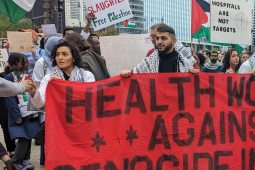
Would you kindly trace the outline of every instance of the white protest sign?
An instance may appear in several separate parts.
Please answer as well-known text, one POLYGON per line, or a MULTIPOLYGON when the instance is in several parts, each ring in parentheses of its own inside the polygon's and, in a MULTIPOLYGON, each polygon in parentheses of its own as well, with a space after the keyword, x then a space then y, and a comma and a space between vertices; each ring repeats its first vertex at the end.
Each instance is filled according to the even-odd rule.
POLYGON ((8 61, 7 63, 8 59, 8 54, 6 49, 0 49, 0 73, 4 72, 4 68, 8 65, 8 61))
POLYGON ((112 77, 120 74, 120 72, 126 69, 130 70, 132 69, 145 58, 148 51, 153 48, 153 45, 151 41, 150 42, 149 34, 138 34, 134 35, 126 35, 110 36, 100 37, 100 42, 101 54, 106 60, 107 68, 111 76, 112 77))
POLYGON ((252 4, 250 3, 233 0, 211 0, 211 10, 210 8, 211 14, 211 24, 210 28, 211 42, 227 43, 236 44, 240 44, 251 45, 251 36, 252 14, 252 10, 251 8, 252 4))
POLYGON ((32 33, 30 32, 13 32, 7 31, 7 35, 9 44, 10 44, 9 49, 10 52, 14 52, 27 53, 31 53, 31 47, 33 46, 32 41, 32 33))
POLYGON ((90 13, 94 13, 96 17, 92 20, 92 25, 94 26, 94 30, 96 31, 109 26, 115 24, 133 17, 132 11, 131 11, 128 0, 84 0, 85 4, 86 4, 87 10, 90 13))
POLYGON ((56 29, 55 24, 45 24, 47 25, 42 25, 42 32, 46 34, 46 38, 47 36, 48 38, 52 36, 57 36, 57 32, 56 29))

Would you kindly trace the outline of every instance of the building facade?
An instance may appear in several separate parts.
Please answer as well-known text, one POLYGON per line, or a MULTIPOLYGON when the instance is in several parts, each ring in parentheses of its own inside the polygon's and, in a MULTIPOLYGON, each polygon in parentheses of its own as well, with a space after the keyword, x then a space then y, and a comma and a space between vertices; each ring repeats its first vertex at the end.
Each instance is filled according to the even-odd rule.
POLYGON ((86 24, 86 7, 84 2, 82 1, 84 0, 65 0, 65 17, 66 27, 75 27, 84 28, 86 24))
POLYGON ((145 32, 149 33, 150 29, 151 26, 157 23, 161 23, 162 22, 174 28, 176 32, 176 36, 178 40, 185 41, 190 41, 191 39, 190 35, 191 15, 191 0, 186 1, 180 0, 147 0, 145 1, 144 2, 144 16, 145 28, 145 32))
POLYGON ((133 17, 134 18, 129 19, 128 22, 131 22, 135 24, 136 26, 136 28, 125 28, 123 22, 116 24, 115 25, 116 30, 120 33, 118 34, 141 34, 145 33, 144 28, 144 4, 146 0, 129 0, 130 7, 132 11, 133 17))

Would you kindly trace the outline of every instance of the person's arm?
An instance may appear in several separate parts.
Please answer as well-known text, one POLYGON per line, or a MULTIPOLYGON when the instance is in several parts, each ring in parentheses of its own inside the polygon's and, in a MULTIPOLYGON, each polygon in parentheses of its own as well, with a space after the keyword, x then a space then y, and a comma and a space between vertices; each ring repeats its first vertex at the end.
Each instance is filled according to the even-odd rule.
POLYGON ((46 87, 47 87, 50 76, 49 74, 45 76, 42 80, 40 84, 39 90, 38 88, 34 96, 31 96, 31 100, 35 107, 40 108, 41 108, 45 106, 45 101, 46 87))
POLYGON ((198 63, 194 63, 193 67, 194 69, 198 69, 200 72, 200 69, 198 65, 196 64, 198 63))
MULTIPOLYGON (((2 78, 0 78, 0 97, 5 97, 14 96, 20 94, 22 94, 26 89, 24 85, 19 83, 14 83, 10 81, 6 80, 2 78)), ((27 82, 27 86, 29 87, 29 85, 27 82)))
POLYGON ((95 18, 95 14, 91 13, 90 13, 86 15, 87 21, 87 23, 83 30, 82 30, 81 34, 84 38, 85 39, 87 40, 90 35, 89 31, 92 21, 93 18, 95 18))

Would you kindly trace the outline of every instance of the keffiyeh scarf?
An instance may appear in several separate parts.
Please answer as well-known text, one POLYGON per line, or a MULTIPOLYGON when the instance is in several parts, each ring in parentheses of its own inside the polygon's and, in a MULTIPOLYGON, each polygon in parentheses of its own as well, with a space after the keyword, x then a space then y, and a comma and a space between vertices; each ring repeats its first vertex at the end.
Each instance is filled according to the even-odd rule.
POLYGON ((213 63, 210 61, 206 63, 205 64, 204 66, 210 70, 216 70, 223 65, 223 64, 217 61, 216 63, 213 63))
POLYGON ((191 53, 191 51, 190 47, 185 47, 182 43, 177 41, 174 46, 176 52, 180 54, 185 57, 191 62, 192 66, 196 63, 196 61, 191 53))
MULTIPOLYGON (((155 49, 153 53, 148 57, 146 58, 135 67, 133 71, 135 73, 158 73, 159 65, 159 59, 160 61, 159 53, 157 49, 155 49)), ((178 54, 179 68, 181 73, 182 72, 187 72, 188 70, 188 69, 185 62, 185 58, 191 62, 192 66, 196 63, 196 61, 192 55, 191 52, 190 48, 185 47, 182 43, 177 41, 175 45, 174 46, 175 50, 178 54)))
MULTIPOLYGON (((84 82, 86 82, 85 78, 86 76, 85 70, 81 68, 79 68, 76 66, 75 65, 70 76, 69 81, 84 82)), ((53 70, 51 74, 50 75, 51 78, 55 76, 61 77, 64 81, 65 80, 63 71, 57 66, 53 67, 53 70)))
MULTIPOLYGON (((135 73, 158 73, 159 67, 159 59, 160 61, 159 53, 157 49, 155 49, 153 53, 148 57, 146 58, 135 67, 133 71, 135 73)), ((187 72, 188 70, 187 66, 186 65, 184 60, 184 56, 181 54, 177 52, 178 54, 179 68, 180 72, 187 72)))

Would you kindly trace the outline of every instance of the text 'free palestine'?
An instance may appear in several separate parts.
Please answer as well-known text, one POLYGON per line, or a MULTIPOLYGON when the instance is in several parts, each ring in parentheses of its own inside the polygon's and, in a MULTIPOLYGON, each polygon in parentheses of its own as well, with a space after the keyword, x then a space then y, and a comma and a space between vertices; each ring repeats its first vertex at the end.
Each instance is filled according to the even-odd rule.
MULTIPOLYGON (((107 15, 110 22, 112 22, 116 20, 120 19, 129 15, 132 15, 132 12, 130 11, 124 11, 120 10, 120 13, 116 15, 115 12, 108 13, 107 15)), ((96 27, 107 23, 107 18, 101 19, 94 18, 93 20, 93 24, 95 28, 96 27)))

